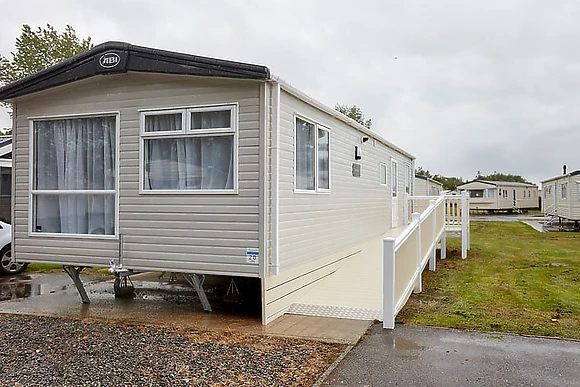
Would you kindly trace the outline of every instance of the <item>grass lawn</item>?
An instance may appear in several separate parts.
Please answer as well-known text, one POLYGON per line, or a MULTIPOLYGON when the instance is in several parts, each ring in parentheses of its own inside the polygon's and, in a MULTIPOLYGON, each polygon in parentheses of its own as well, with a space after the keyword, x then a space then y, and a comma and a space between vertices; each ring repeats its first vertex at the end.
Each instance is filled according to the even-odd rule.
MULTIPOLYGON (((64 273, 63 265, 54 264, 34 263, 30 263, 27 268, 25 272, 46 273, 64 273)), ((82 273, 87 274, 107 276, 114 277, 111 273, 109 273, 107 268, 96 267, 94 268, 85 268, 82 273)))
POLYGON ((395 321, 402 323, 548 336, 580 339, 580 233, 540 233, 520 222, 494 222, 472 221, 471 226, 471 249, 466 260, 460 259, 460 238, 448 238, 448 259, 438 261, 437 272, 425 271, 423 277, 423 293, 412 296, 395 321))

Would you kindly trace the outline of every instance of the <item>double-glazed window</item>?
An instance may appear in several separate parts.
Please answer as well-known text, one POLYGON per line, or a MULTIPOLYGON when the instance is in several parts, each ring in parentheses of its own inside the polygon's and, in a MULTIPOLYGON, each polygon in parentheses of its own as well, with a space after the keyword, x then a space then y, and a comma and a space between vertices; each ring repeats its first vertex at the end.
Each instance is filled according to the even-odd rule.
POLYGON ((398 163, 393 158, 391 161, 391 183, 392 197, 397 197, 398 195, 398 163))
POLYGON ((115 235, 116 221, 116 199, 117 179, 116 166, 117 162, 116 147, 117 115, 106 116, 41 120, 32 121, 32 185, 31 194, 32 208, 31 231, 35 233, 44 233, 85 235, 115 235))
POLYGON ((211 192, 220 193, 235 192, 237 187, 236 107, 231 105, 163 111, 155 111, 143 112, 141 117, 142 163, 142 172, 141 187, 144 192, 211 192))
POLYGON ((388 186, 387 179, 387 164, 383 163, 380 163, 379 166, 379 180, 380 184, 384 186, 388 186))
POLYGON ((406 165, 405 172, 405 192, 406 194, 410 194, 411 190, 410 179, 411 181, 411 169, 409 165, 406 165))
POLYGON ((561 197, 562 199, 566 199, 567 197, 567 183, 563 183, 565 184, 561 184, 561 197))
POLYGON ((330 133, 328 129, 304 119, 296 117, 295 122, 295 189, 299 191, 328 191, 330 188, 330 133))

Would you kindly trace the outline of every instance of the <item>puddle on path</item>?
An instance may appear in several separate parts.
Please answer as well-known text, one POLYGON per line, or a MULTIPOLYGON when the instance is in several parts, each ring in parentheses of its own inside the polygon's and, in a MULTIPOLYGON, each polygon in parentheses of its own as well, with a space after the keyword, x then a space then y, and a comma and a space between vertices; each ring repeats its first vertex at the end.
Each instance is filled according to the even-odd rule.
POLYGON ((18 276, 8 276, 0 277, 0 301, 10 300, 20 298, 25 298, 54 293, 61 290, 64 290, 72 284, 71 280, 64 274, 26 274, 16 275, 18 276))
POLYGON ((388 348, 392 348, 396 357, 403 359, 407 359, 412 360, 418 358, 422 352, 428 349, 428 347, 420 345, 413 341, 389 335, 385 337, 385 343, 388 348))

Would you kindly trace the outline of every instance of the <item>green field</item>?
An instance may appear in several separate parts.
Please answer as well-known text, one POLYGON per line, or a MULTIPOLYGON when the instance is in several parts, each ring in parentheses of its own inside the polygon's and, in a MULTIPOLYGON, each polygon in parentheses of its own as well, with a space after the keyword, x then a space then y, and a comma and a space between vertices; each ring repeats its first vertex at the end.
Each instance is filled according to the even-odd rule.
POLYGON ((466 260, 460 259, 460 239, 448 238, 448 259, 438 261, 437 272, 425 271, 423 277, 423 293, 411 296, 407 304, 399 314, 396 321, 402 323, 548 336, 580 339, 580 233, 539 233, 521 222, 491 222, 473 221, 471 225, 471 249, 466 260))

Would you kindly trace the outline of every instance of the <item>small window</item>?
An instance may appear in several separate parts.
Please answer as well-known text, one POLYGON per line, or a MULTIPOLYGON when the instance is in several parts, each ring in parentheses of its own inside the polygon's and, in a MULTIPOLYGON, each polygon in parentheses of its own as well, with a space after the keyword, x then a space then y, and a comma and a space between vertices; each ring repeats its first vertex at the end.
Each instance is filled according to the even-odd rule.
POLYGON ((567 183, 565 183, 561 185, 561 197, 562 199, 566 199, 567 197, 567 183))
POLYGON ((580 182, 578 182, 576 183, 577 187, 578 200, 580 200, 580 182))
POLYGON ((485 194, 487 198, 495 198, 495 189, 486 189, 486 193, 485 194))
POLYGON ((470 197, 473 198, 482 198, 484 194, 484 190, 469 190, 470 197))
POLYGON ((181 113, 169 114, 158 114, 150 114, 145 116, 144 131, 146 133, 151 133, 176 132, 182 131, 183 118, 181 113))
POLYGON ((295 125, 295 190, 313 191, 313 192, 330 190, 330 131, 320 125, 310 122, 296 116, 295 125))
POLYGON ((391 160, 391 183, 392 197, 397 197, 398 195, 398 164, 396 160, 391 160))
POLYGON ((379 174, 379 180, 381 185, 386 186, 387 186, 387 165, 383 163, 380 163, 379 174))
POLYGON ((181 192, 235 192, 237 181, 236 175, 237 167, 235 105, 222 106, 199 107, 174 111, 155 111, 142 113, 142 152, 143 168, 142 189, 146 191, 181 192))
POLYGON ((410 165, 406 165, 405 182, 405 192, 406 194, 410 194, 411 190, 410 192, 411 170, 410 165))

